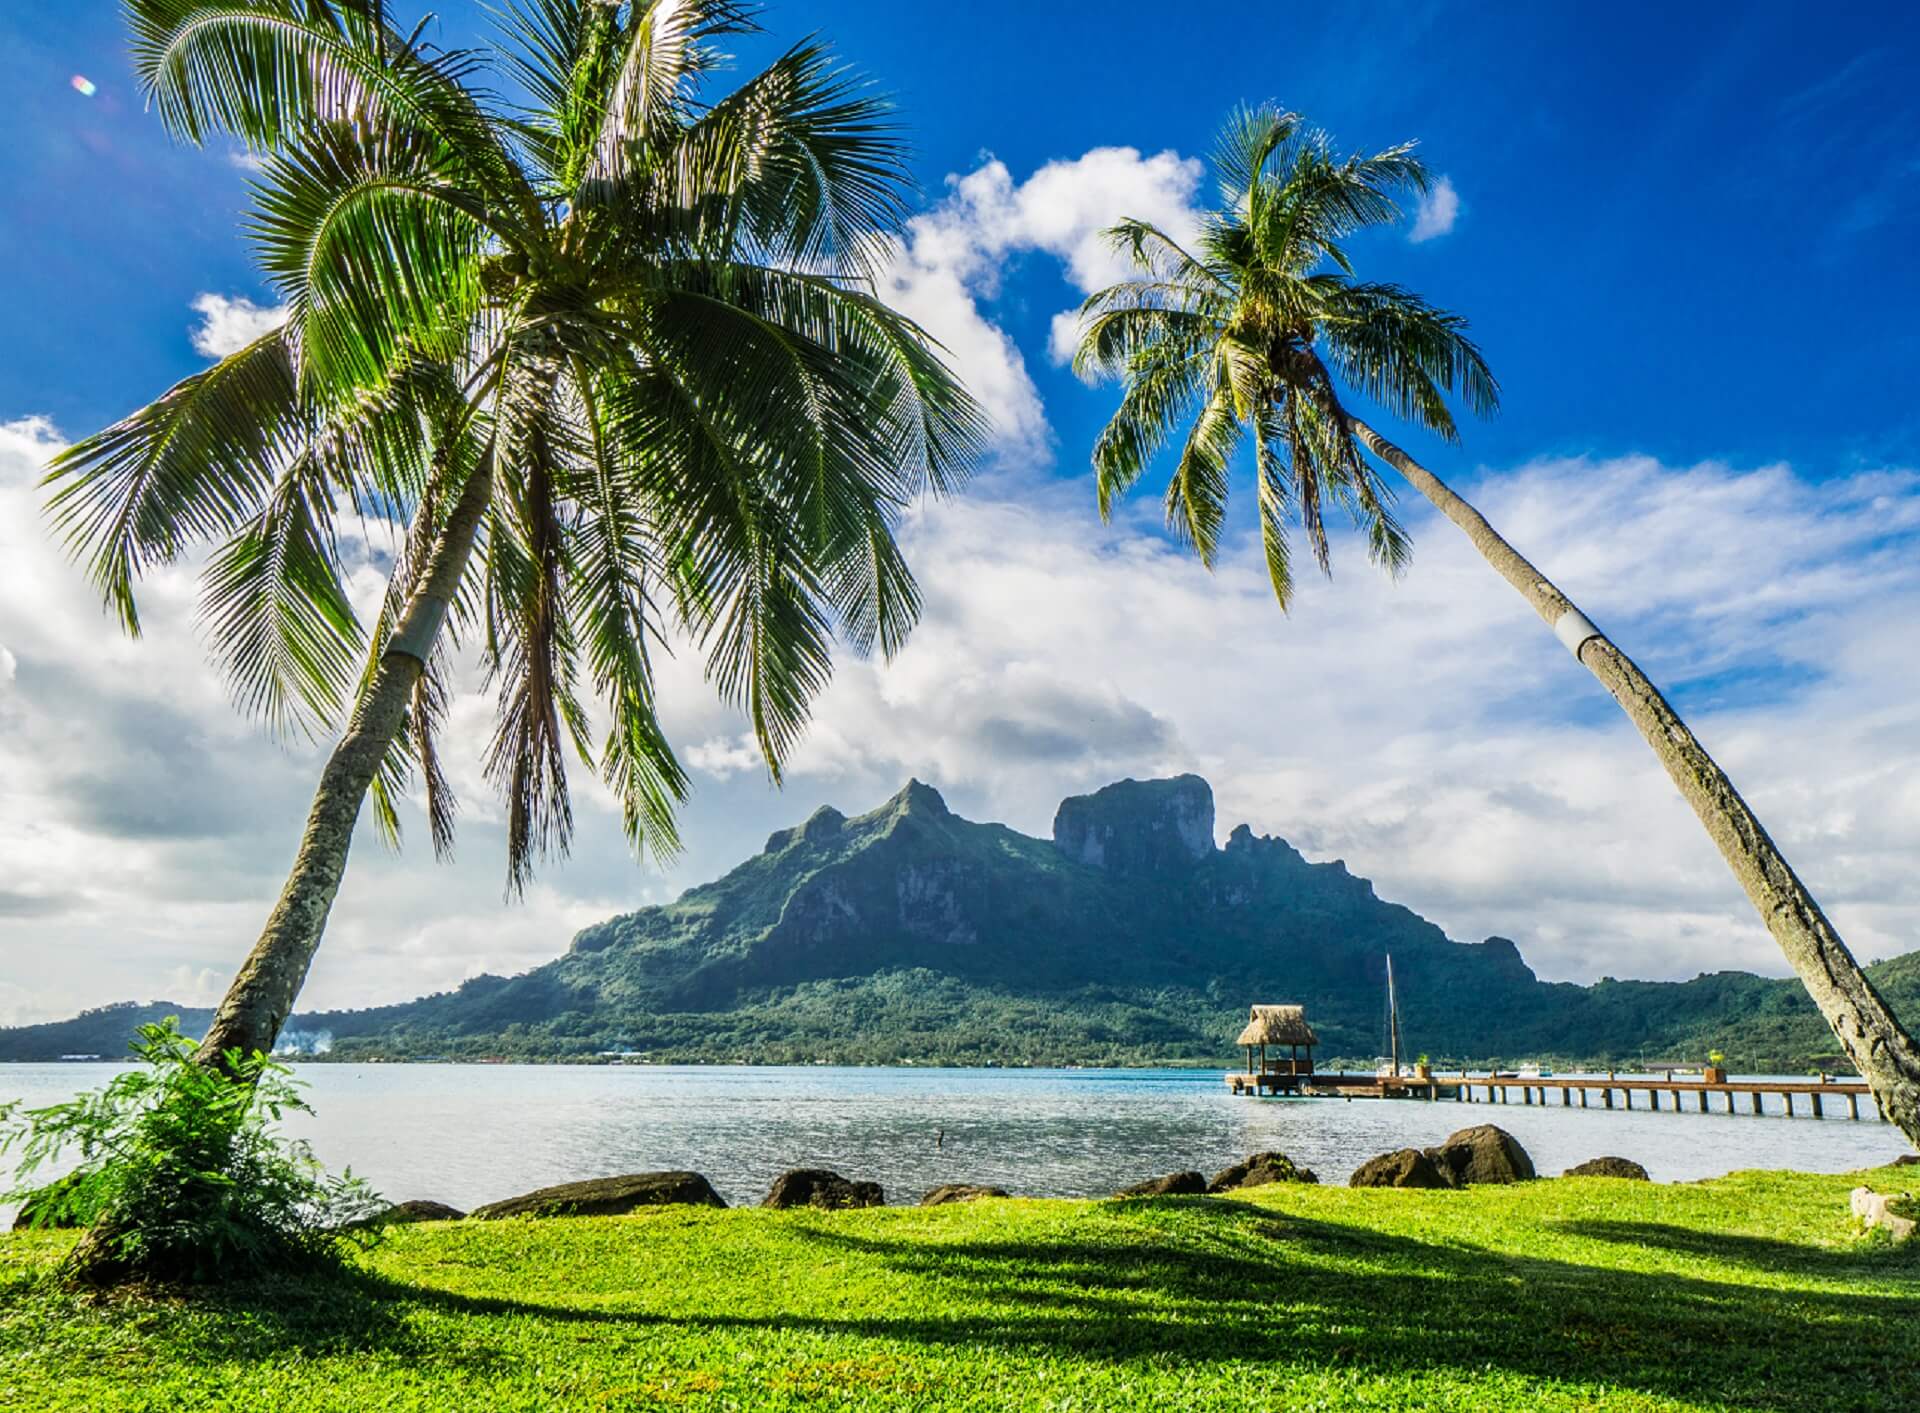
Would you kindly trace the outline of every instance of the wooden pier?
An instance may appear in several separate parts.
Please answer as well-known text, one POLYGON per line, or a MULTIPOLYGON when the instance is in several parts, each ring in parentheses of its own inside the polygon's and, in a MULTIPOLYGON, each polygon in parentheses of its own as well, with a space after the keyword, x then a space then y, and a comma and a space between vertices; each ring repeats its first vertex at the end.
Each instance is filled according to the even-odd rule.
MULTIPOLYGON (((1579 1107, 1634 1110, 1636 1095, 1646 1095, 1644 1108, 1654 1111, 1687 1112, 1691 1095, 1693 1112, 1765 1115, 1764 1096, 1780 1096, 1786 1117, 1797 1116, 1796 1099, 1804 1100, 1811 1117, 1825 1118, 1829 1102, 1844 1100, 1850 1120, 1862 1119, 1861 1099, 1872 1094, 1865 1082, 1830 1079, 1791 1081, 1729 1079, 1717 1082, 1663 1078, 1621 1078, 1611 1074, 1546 1077, 1489 1072, 1398 1076, 1327 1071, 1297 1074, 1285 1065, 1225 1076, 1232 1093, 1357 1098, 1381 1098, 1548 1106, 1550 1092, 1559 1093, 1559 1107, 1579 1107), (1724 1097, 1724 1106, 1713 1103, 1715 1096, 1724 1097)), ((1875 1105, 1871 1117, 1887 1122, 1875 1105)))

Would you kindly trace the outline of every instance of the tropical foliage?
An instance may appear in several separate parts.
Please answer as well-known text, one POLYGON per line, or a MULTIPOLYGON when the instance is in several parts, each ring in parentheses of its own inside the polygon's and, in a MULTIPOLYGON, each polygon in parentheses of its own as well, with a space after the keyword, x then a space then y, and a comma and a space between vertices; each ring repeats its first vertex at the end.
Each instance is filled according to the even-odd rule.
POLYGON ((1208 215, 1192 252, 1152 223, 1127 219, 1107 233, 1138 275, 1088 298, 1074 367, 1085 377, 1120 379, 1123 399, 1092 450, 1100 509, 1104 516, 1170 446, 1176 457, 1166 496, 1167 521, 1211 567, 1220 543, 1236 455, 1250 444, 1267 570, 1280 603, 1290 605, 1294 585, 1292 533, 1297 526, 1320 569, 1331 565, 1325 516, 1329 505, 1347 513, 1365 534, 1374 560, 1397 572, 1407 561, 1409 542, 1392 509, 1393 491, 1364 456, 1342 406, 1342 388, 1354 390, 1452 441, 1458 436, 1446 397, 1458 393, 1477 414, 1497 408, 1498 386, 1459 316, 1441 311, 1402 286, 1358 280, 1345 246, 1355 234, 1399 219, 1398 197, 1427 189, 1429 175, 1407 144, 1369 155, 1337 156, 1329 138, 1289 114, 1265 107, 1240 110, 1225 126, 1213 156, 1221 207, 1208 215))
POLYGON ((523 886, 536 859, 569 844, 568 757, 596 765, 617 797, 635 847, 669 853, 688 781, 658 717, 652 656, 675 635, 697 643, 720 694, 745 710, 776 778, 830 670, 832 641, 893 652, 913 624, 920 598, 893 535, 902 507, 964 475, 982 419, 922 332, 875 298, 871 283, 909 189, 901 139, 884 101, 815 42, 799 44, 727 94, 712 91, 723 39, 753 28, 748 11, 724 0, 505 0, 494 52, 440 51, 376 0, 127 0, 138 78, 169 131, 189 143, 235 138, 261 159, 248 230, 287 322, 62 456, 49 476, 56 521, 129 632, 140 631, 135 591, 142 572, 210 542, 203 606, 207 638, 240 706, 285 729, 330 733, 365 706, 385 657, 423 661, 372 786, 379 822, 397 838, 399 798, 421 781, 436 848, 450 847, 454 803, 437 755, 452 647, 477 651, 498 697, 498 720, 485 767, 507 802, 510 882, 523 886), (368 564, 392 570, 384 600, 363 613, 348 576, 368 564))
POLYGON ((367 1224, 386 1206, 351 1173, 329 1178, 304 1143, 287 1141, 272 1128, 287 1112, 306 1109, 284 1066, 260 1058, 232 1057, 231 1067, 246 1083, 194 1062, 194 1043, 170 1022, 143 1026, 133 1051, 140 1063, 120 1072, 100 1090, 34 1111, 0 1107, 0 1157, 16 1157, 12 1191, 0 1193, 0 1200, 22 1203, 28 1226, 89 1226, 89 1239, 69 1250, 67 1273, 85 1279, 133 1277, 174 1281, 284 1274, 328 1264, 347 1241, 369 1239, 377 1228, 367 1224), (78 1163, 52 1183, 35 1181, 43 1169, 71 1155, 78 1163))

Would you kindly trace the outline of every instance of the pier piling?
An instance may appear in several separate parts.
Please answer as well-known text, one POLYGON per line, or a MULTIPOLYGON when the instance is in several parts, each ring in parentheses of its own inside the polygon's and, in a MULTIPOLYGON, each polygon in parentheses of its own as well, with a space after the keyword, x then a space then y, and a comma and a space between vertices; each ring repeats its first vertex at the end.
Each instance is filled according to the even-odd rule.
MULTIPOLYGON (((1745 1095, 1751 1116, 1768 1115, 1765 1095, 1780 1095, 1786 1117, 1799 1116, 1796 1097, 1806 1097, 1812 1118, 1825 1119, 1827 1098, 1837 1095, 1845 1098, 1849 1119, 1862 1118, 1861 1098, 1872 1093, 1863 1081, 1822 1078, 1818 1081, 1751 1079, 1711 1083, 1662 1078, 1621 1078, 1616 1074, 1535 1080, 1491 1070, 1480 1078, 1464 1071, 1456 1077, 1429 1073, 1403 1076, 1309 1072, 1286 1066, 1226 1075, 1227 1083, 1235 1094, 1308 1097, 1440 1099, 1442 1088, 1449 1088, 1456 1103, 1511 1104, 1517 1086, 1522 1105, 1550 1107, 1549 1090, 1559 1090, 1562 1109, 1573 1107, 1573 1091, 1579 1092, 1579 1108, 1591 1109, 1593 1090, 1598 1089, 1603 1108, 1634 1110, 1634 1092, 1645 1091, 1650 1110, 1685 1113, 1687 1093, 1697 1094, 1697 1113, 1714 1113, 1712 1095, 1725 1095, 1728 1116, 1742 1112, 1738 1101, 1745 1095)), ((1888 1122, 1876 1105, 1873 1117, 1888 1122)))

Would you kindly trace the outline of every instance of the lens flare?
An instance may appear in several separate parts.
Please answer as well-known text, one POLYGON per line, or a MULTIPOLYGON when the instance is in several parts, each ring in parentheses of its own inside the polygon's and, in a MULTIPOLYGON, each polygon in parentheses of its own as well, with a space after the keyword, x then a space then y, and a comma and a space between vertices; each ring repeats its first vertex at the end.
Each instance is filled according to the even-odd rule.
POLYGON ((84 96, 91 97, 95 95, 98 87, 90 80, 84 76, 75 74, 70 80, 71 87, 84 96))

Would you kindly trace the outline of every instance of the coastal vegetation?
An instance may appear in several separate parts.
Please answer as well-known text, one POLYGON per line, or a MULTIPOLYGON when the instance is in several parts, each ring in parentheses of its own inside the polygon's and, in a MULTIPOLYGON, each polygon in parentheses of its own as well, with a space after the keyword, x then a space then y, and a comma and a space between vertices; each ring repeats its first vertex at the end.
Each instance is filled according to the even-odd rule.
POLYGON ((1433 1192, 1276 1183, 1234 1195, 1090 1201, 985 1200, 931 1208, 779 1211, 657 1206, 628 1216, 443 1222, 401 1227, 333 1277, 245 1282, 189 1302, 152 1290, 86 1299, 50 1279, 74 1239, 65 1232, 15 1234, 0 1269, 0 1402, 19 1410, 197 1407, 337 1409, 1112 1408, 1244 1409, 1250 1406, 1502 1409, 1912 1408, 1920 1399, 1911 1333, 1920 1320, 1920 1249, 1857 1233, 1846 1194, 1859 1181, 1898 1188, 1903 1170, 1836 1176, 1748 1172, 1700 1183, 1660 1185, 1597 1176, 1433 1192))
POLYGON ((1210 566, 1220 541, 1235 460, 1251 444, 1260 533, 1274 593, 1284 610, 1292 599, 1291 532, 1298 525, 1319 568, 1331 572, 1325 512, 1349 513, 1378 563, 1397 573, 1411 552, 1387 484, 1366 453, 1392 469, 1458 528, 1622 707, 1700 820, 1884 1113, 1920 1146, 1920 1050, 1735 787, 1640 667, 1456 492, 1356 414, 1362 400, 1451 443, 1459 439, 1449 397, 1486 416, 1498 407, 1498 385, 1460 315, 1439 309, 1403 287, 1360 280, 1347 248, 1356 235, 1399 220, 1398 196, 1428 190, 1429 176, 1409 144, 1343 159, 1330 137, 1270 106, 1239 111, 1222 130, 1213 160, 1221 205, 1205 219, 1195 254, 1151 223, 1129 219, 1111 228, 1109 239, 1135 266, 1135 277, 1088 297, 1075 367, 1084 377, 1120 380, 1123 397, 1091 453, 1098 503, 1103 516, 1178 439, 1165 499, 1167 524, 1210 566))
POLYGON ((180 1283, 264 1276, 312 1275, 332 1267, 343 1243, 386 1206, 352 1174, 327 1175, 304 1143, 282 1137, 276 1127, 286 1113, 307 1108, 283 1065, 260 1056, 239 1061, 233 1073, 196 1062, 194 1042, 169 1023, 144 1026, 133 1050, 139 1064, 116 1073, 101 1089, 23 1114, 18 1104, 0 1104, 0 1160, 13 1160, 1 1202, 21 1204, 21 1226, 87 1228, 87 1235, 69 1252, 68 1272, 89 1283, 109 1283, 126 1276, 180 1283), (49 1183, 48 1169, 66 1169, 49 1183))

